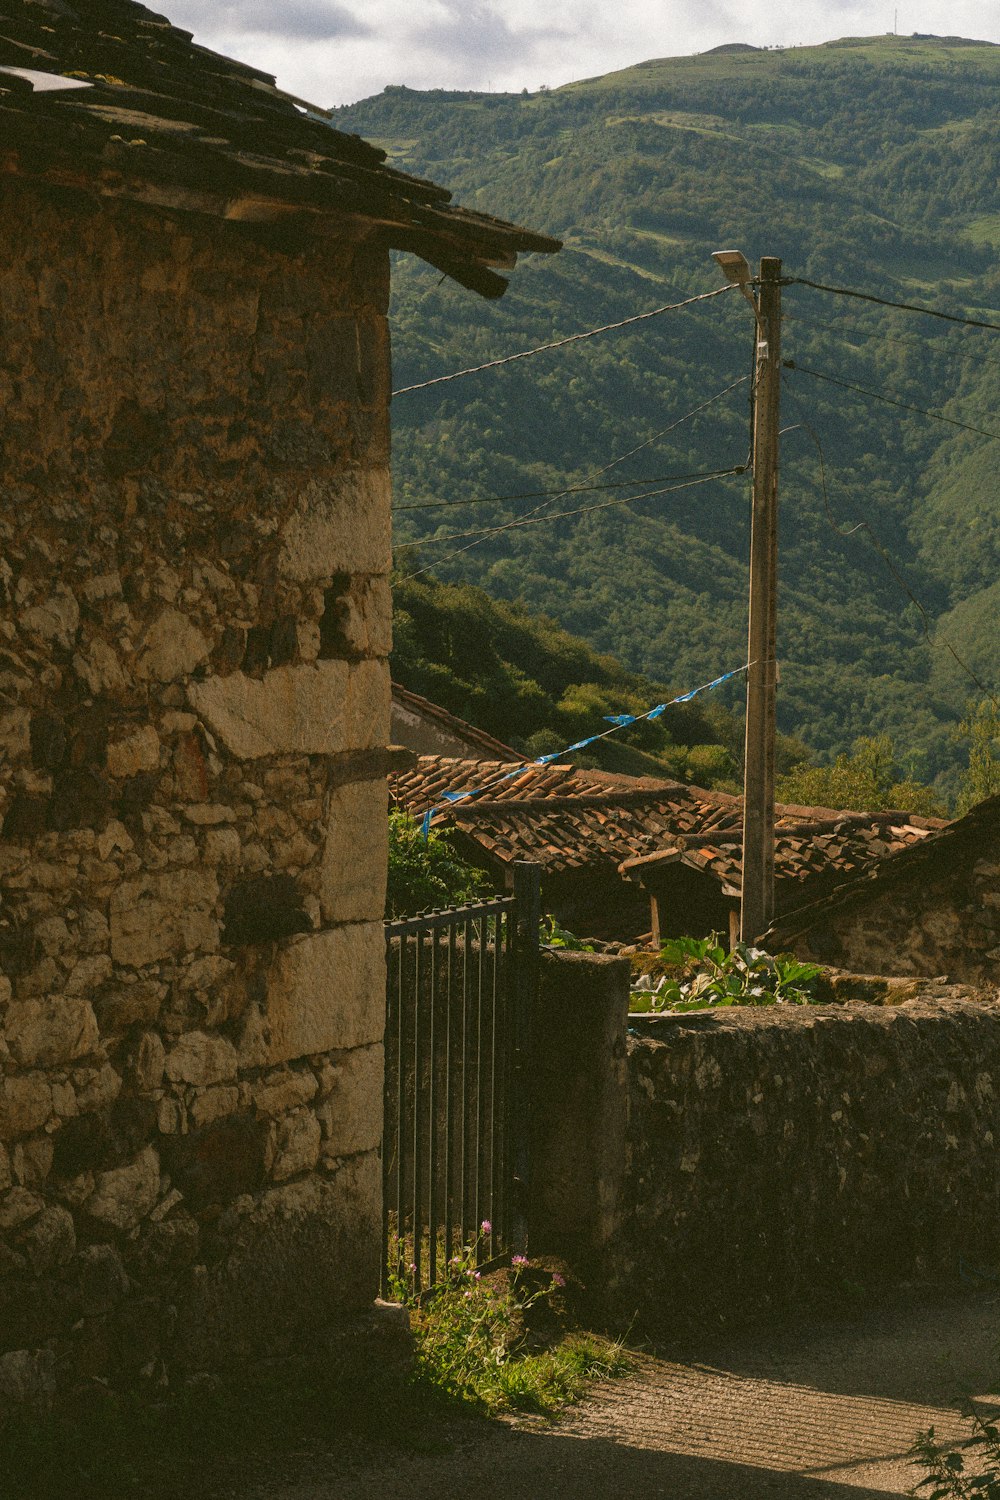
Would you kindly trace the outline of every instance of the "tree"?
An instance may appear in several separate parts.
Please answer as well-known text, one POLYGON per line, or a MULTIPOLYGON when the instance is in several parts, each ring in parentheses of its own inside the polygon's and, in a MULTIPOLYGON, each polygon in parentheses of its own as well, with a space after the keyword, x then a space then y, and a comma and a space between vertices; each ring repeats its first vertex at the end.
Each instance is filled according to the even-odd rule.
POLYGON ((970 702, 966 716, 960 724, 959 734, 970 741, 968 765, 963 777, 957 803, 957 811, 961 815, 980 802, 1000 793, 1000 712, 994 700, 986 699, 976 704, 970 702))
POLYGON ((844 809, 871 811, 898 809, 925 816, 939 816, 943 810, 932 788, 902 776, 896 763, 893 741, 888 734, 875 737, 861 737, 855 741, 850 755, 843 753, 829 766, 801 764, 777 780, 776 793, 779 801, 844 809))

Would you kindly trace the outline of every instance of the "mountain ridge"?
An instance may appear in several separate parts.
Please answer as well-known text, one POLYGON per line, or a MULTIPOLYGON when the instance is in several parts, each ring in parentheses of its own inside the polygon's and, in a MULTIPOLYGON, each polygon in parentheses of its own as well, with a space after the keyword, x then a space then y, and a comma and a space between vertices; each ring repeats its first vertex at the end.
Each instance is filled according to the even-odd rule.
MULTIPOLYGON (((534 94, 453 96, 396 89, 335 113, 334 123, 378 140, 403 167, 446 181, 458 201, 539 225, 567 242, 549 267, 523 262, 502 304, 483 310, 435 285, 433 277, 400 262, 392 308, 397 388, 600 325, 718 285, 710 251, 723 245, 784 256, 786 273, 1000 321, 998 45, 967 39, 849 38, 815 47, 667 59, 534 94)), ((654 442, 655 434, 747 371, 753 340, 746 305, 727 297, 394 403, 396 527, 403 573, 419 565, 545 612, 627 666, 682 688, 740 661, 745 651, 746 485, 736 479, 555 522, 525 517, 533 502, 486 498, 583 483, 610 463, 606 479, 682 473, 744 462, 749 434, 743 388, 654 442), (442 564, 459 546, 435 536, 528 519, 442 564), (461 500, 461 507, 404 511, 403 506, 461 500)), ((944 644, 946 627, 989 688, 997 684, 990 640, 1000 603, 991 591, 1000 545, 1000 515, 989 440, 787 371, 785 390, 779 638, 782 725, 832 756, 860 734, 892 732, 911 774, 953 784, 962 755, 953 733, 967 697, 977 693, 944 644), (841 537, 863 517, 873 526, 931 627, 862 534, 841 537)), ((789 286, 783 347, 787 358, 894 400, 989 429, 1000 362, 995 336, 789 286)))

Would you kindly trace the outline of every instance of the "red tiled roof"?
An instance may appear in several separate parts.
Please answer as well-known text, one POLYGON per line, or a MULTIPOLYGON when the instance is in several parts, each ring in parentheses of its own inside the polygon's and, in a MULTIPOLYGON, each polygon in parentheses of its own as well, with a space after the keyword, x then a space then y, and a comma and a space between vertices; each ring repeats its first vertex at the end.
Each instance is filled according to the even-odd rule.
MULTIPOLYGON (((738 891, 741 874, 742 798, 650 776, 638 778, 559 765, 527 768, 511 778, 511 765, 423 755, 415 766, 390 780, 395 802, 418 817, 435 807, 435 821, 454 827, 502 865, 529 856, 553 872, 596 866, 635 867, 634 862, 680 861, 713 874, 726 892, 738 891), (481 789, 479 797, 451 805, 443 802, 443 793, 481 789)), ((900 812, 864 813, 781 804, 776 810, 778 879, 798 884, 816 875, 834 873, 843 878, 864 870, 946 825, 940 820, 916 818, 900 812)))
POLYGON ((1000 846, 1000 796, 995 796, 977 805, 961 818, 945 824, 929 819, 912 821, 934 825, 931 836, 911 843, 892 858, 858 872, 833 889, 779 919, 766 936, 768 941, 783 947, 791 946, 817 923, 866 905, 884 891, 911 882, 917 892, 951 867, 973 864, 977 858, 997 859, 1000 846))
MULTIPOLYGON (((872 871, 889 858, 933 836, 933 830, 891 814, 896 821, 885 821, 881 815, 845 813, 832 829, 827 825, 797 825, 787 818, 778 819, 775 844, 775 872, 780 906, 798 905, 798 887, 814 878, 839 881, 872 871)), ((673 841, 674 847, 642 858, 623 861, 620 872, 630 878, 644 877, 643 884, 652 870, 677 862, 708 873, 717 880, 726 896, 739 897, 742 879, 742 834, 709 843, 699 834, 693 840, 680 834, 673 841)))

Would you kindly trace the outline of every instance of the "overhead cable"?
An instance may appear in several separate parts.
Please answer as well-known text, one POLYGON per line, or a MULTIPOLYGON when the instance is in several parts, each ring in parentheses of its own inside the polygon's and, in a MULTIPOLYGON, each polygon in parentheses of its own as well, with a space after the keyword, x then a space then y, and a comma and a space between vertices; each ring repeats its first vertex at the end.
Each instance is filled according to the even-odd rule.
POLYGON ((429 501, 393 506, 392 514, 436 508, 458 508, 486 504, 504 504, 522 500, 545 498, 557 498, 578 493, 599 492, 639 485, 661 484, 680 479, 696 477, 692 474, 674 474, 620 479, 594 484, 580 484, 561 489, 521 492, 500 496, 481 496, 463 500, 445 500, 429 501))
MULTIPOLYGON (((646 483, 655 484, 694 476, 685 474, 655 476, 645 479, 639 477, 596 484, 582 483, 557 489, 515 493, 507 496, 478 497, 461 501, 432 501, 393 507, 393 513, 422 509, 479 504, 501 504, 523 499, 555 499, 579 492, 597 491, 646 483)), ((659 440, 680 425, 698 414, 723 396, 750 380, 751 376, 743 376, 734 382, 639 445, 594 473, 598 474, 606 472, 659 440)))
POLYGON ((856 299, 883 306, 917 313, 965 326, 986 329, 1000 332, 1000 323, 970 318, 948 313, 935 309, 885 298, 858 290, 819 283, 802 277, 788 277, 781 280, 781 286, 800 285, 832 294, 856 299))
MULTIPOLYGON (((616 507, 620 507, 699 485, 713 480, 742 475, 748 472, 750 465, 749 460, 743 464, 693 475, 681 482, 657 489, 560 512, 514 519, 496 527, 455 533, 439 538, 430 538, 399 544, 397 551, 470 536, 485 538, 523 527, 540 524, 616 507)), ((440 559, 438 564, 433 563, 418 571, 422 573, 448 559, 440 559)), ((401 581, 418 576, 418 573, 404 575, 401 581)))
POLYGON ((734 289, 732 285, 728 284, 705 293, 701 294, 605 325, 522 351, 391 391, 391 396, 395 397, 499 367, 606 333, 714 298, 734 289))
POLYGON ((792 360, 787 360, 782 362, 784 368, 805 374, 811 377, 861 394, 889 405, 919 414, 923 416, 991 439, 1000 440, 1000 432, 988 430, 900 400, 884 394, 812 369, 792 360))
MULTIPOLYGON (((592 472, 590 478, 597 478, 656 442, 752 378, 744 375, 672 422, 646 440, 592 472)), ((500 526, 483 530, 475 539, 414 573, 404 576, 411 578, 418 576, 444 564, 453 558, 479 545, 490 536, 508 528, 500 526)), ((535 516, 549 505, 548 498, 528 512, 527 519, 535 516)), ((550 498, 557 499, 570 492, 568 488, 558 492, 550 498)), ((415 544, 400 544, 406 546, 415 544)))

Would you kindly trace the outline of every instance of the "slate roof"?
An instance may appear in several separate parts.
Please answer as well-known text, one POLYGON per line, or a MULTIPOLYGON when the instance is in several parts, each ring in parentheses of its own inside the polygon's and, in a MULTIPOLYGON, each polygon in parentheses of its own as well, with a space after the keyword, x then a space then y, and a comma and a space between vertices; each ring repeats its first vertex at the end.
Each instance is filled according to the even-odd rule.
POLYGON ((0 0, 0 172, 30 175, 64 186, 97 187, 101 193, 254 221, 296 215, 319 222, 325 214, 349 215, 382 225, 387 245, 416 253, 457 280, 487 296, 500 296, 508 283, 491 268, 512 269, 519 251, 556 251, 559 241, 451 204, 448 190, 386 166, 385 152, 316 118, 318 111, 278 89, 272 76, 195 44, 190 34, 132 0, 0 0))
POLYGON ((910 845, 889 860, 878 864, 853 879, 838 884, 833 891, 796 909, 773 925, 766 937, 766 942, 788 947, 817 924, 867 905, 882 893, 910 883, 918 902, 933 881, 947 875, 956 865, 965 870, 981 858, 1000 863, 1000 795, 977 805, 961 818, 937 827, 932 836, 910 845))
MULTIPOLYGON (((626 875, 651 864, 677 860, 716 877, 725 894, 738 894, 741 875, 742 798, 671 781, 579 769, 564 764, 528 768, 508 781, 511 765, 421 755, 415 765, 390 779, 393 800, 418 817, 432 807, 439 809, 435 821, 457 829, 500 865, 529 857, 553 873, 608 865, 626 875), (481 796, 450 806, 442 801, 443 792, 482 788, 481 796)), ((902 812, 867 813, 781 804, 776 810, 778 882, 791 890, 812 877, 846 877, 873 866, 946 826, 942 820, 912 817, 902 812)))

